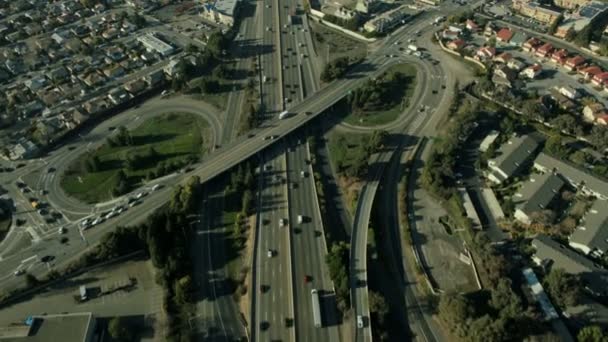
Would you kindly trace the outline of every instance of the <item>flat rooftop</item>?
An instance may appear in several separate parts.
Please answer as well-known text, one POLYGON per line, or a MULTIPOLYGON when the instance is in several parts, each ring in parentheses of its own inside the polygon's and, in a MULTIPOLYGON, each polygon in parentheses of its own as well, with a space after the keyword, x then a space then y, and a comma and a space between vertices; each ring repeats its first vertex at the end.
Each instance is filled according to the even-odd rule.
POLYGON ((94 316, 90 313, 76 313, 72 314, 53 315, 39 316, 33 316, 35 320, 28 335, 20 337, 12 337, 4 338, 0 336, 0 341, 21 342, 48 342, 52 341, 71 342, 87 342, 89 336, 94 328, 94 316))

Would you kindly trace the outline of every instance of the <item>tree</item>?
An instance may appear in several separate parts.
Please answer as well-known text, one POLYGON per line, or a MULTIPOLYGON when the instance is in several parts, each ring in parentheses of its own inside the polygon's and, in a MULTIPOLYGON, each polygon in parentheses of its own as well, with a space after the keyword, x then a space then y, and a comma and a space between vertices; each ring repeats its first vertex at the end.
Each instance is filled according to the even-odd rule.
POLYGON ((176 281, 174 288, 175 294, 175 298, 176 302, 182 305, 188 303, 191 299, 191 295, 193 287, 192 286, 192 280, 190 275, 186 275, 176 281))
POLYGON ((579 332, 577 336, 577 342, 608 342, 608 336, 604 335, 602 328, 596 325, 588 326, 582 328, 579 332))
POLYGON ((567 146, 562 143, 562 139, 559 133, 551 136, 546 140, 545 145, 545 149, 551 154, 556 156, 560 158, 566 158, 570 154, 570 150, 567 146))
POLYGON ((253 196, 251 191, 246 189, 243 193, 242 202, 242 212, 245 214, 249 214, 251 210, 251 205, 253 201, 253 196))
POLYGON ((578 135, 582 133, 582 129, 579 125, 576 119, 572 116, 568 114, 562 114, 551 120, 551 124, 555 127, 554 128, 560 132, 562 131, 578 135))
POLYGON ((220 85, 218 81, 214 79, 211 79, 207 77, 203 77, 200 84, 200 89, 202 93, 207 94, 213 94, 218 93, 220 89, 220 85))
POLYGON ((379 323, 382 324, 384 323, 385 319, 389 312, 389 307, 383 295, 377 292, 373 291, 369 291, 369 308, 370 312, 375 314, 379 323))
POLYGON ((133 335, 130 330, 126 320, 120 317, 114 317, 109 321, 108 326, 108 332, 112 338, 117 340, 126 342, 133 340, 133 335))
POLYGON ((576 32, 573 27, 570 27, 566 33, 565 37, 564 37, 566 41, 570 41, 569 42, 574 40, 576 36, 576 32))
POLYGON ((468 330, 468 320, 474 316, 474 309, 471 303, 467 299, 467 298, 459 294, 445 294, 440 297, 438 309, 438 314, 441 320, 445 322, 451 330, 463 338, 468 330))
POLYGON ((215 31, 208 37, 206 48, 216 57, 221 56, 223 52, 227 47, 229 43, 228 39, 219 31, 215 31))
POLYGON ((589 139, 590 143, 594 145, 598 150, 604 150, 606 147, 606 143, 608 140, 608 131, 605 127, 595 126, 594 126, 591 131, 589 135, 589 139))
POLYGON ((561 269, 552 269, 544 280, 544 284, 549 293, 559 306, 564 307, 577 305, 582 294, 580 282, 577 276, 567 273, 561 269))

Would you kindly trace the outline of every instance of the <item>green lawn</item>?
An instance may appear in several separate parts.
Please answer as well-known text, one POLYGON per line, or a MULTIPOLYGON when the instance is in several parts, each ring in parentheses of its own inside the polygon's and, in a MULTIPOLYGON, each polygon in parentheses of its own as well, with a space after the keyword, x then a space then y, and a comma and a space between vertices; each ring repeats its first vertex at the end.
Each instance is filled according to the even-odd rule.
POLYGON ((362 152, 358 146, 362 145, 366 145, 369 138, 368 134, 341 133, 336 131, 331 131, 329 138, 328 147, 331 161, 338 173, 342 173, 342 168, 345 168, 352 164, 352 162, 358 158, 362 152))
POLYGON ((205 121, 192 114, 169 113, 148 120, 131 132, 132 144, 127 146, 119 146, 113 147, 106 143, 97 150, 82 155, 69 166, 61 181, 63 189, 70 195, 87 202, 92 203, 110 199, 119 182, 119 171, 124 170, 129 188, 134 188, 141 184, 147 177, 161 176, 183 166, 189 161, 198 159, 204 151, 203 146, 205 131, 208 125, 205 121), (140 167, 135 170, 128 169, 125 162, 129 156, 142 155, 149 151, 152 146, 158 155, 152 160, 148 160, 140 167), (99 170, 95 172, 87 172, 83 166, 85 162, 95 156, 99 158, 99 170), (167 171, 159 171, 159 165, 164 166, 167 171))
POLYGON ((400 103, 387 110, 374 112, 350 113, 345 115, 344 122, 354 125, 368 127, 386 124, 391 122, 398 118, 401 113, 407 108, 416 86, 416 78, 417 70, 413 65, 407 64, 399 64, 391 67, 385 72, 389 75, 399 72, 403 74, 407 81, 402 84, 402 87, 396 88, 390 93, 391 97, 390 102, 400 103))

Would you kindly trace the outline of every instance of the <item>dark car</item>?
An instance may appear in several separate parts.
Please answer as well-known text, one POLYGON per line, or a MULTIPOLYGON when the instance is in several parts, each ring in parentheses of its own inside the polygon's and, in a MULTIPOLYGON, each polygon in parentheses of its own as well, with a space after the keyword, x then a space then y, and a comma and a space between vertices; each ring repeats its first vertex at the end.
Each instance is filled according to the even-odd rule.
POLYGON ((262 321, 261 323, 260 321, 260 328, 262 331, 266 331, 270 327, 270 323, 266 321, 262 321))
POLYGON ((41 257, 40 261, 47 263, 45 262, 49 262, 55 259, 55 257, 51 255, 48 255, 41 257))
POLYGON ((312 277, 309 275, 305 275, 304 278, 304 282, 306 283, 310 283, 312 281, 312 277))
POLYGON ((47 170, 48 173, 51 173, 56 171, 56 168, 53 167, 49 167, 47 170))

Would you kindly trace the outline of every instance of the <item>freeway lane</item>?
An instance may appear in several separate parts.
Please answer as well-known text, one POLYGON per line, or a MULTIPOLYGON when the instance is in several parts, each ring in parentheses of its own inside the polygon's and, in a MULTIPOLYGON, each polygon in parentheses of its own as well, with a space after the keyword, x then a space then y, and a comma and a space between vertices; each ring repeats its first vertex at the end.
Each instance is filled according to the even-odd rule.
POLYGON ((294 314, 292 288, 291 255, 289 237, 289 226, 293 223, 288 221, 288 210, 287 187, 282 181, 285 177, 285 154, 281 152, 283 145, 266 152, 267 162, 261 164, 260 171, 262 175, 260 202, 258 208, 259 212, 258 233, 258 246, 256 264, 256 275, 254 287, 256 297, 255 316, 255 325, 252 329, 252 340, 271 340, 293 341, 295 333, 292 324, 294 314))
POLYGON ((339 341, 338 323, 333 282, 331 281, 325 260, 327 249, 325 243, 324 230, 318 205, 312 168, 308 146, 305 138, 290 137, 288 141, 291 151, 287 153, 287 181, 289 188, 290 215, 294 266, 294 298, 296 310, 296 341, 339 341), (321 313, 323 328, 314 327, 311 296, 310 292, 313 288, 319 290, 322 305, 321 313), (299 223, 300 214, 303 220, 299 223), (306 173, 303 177, 302 172, 306 173))

